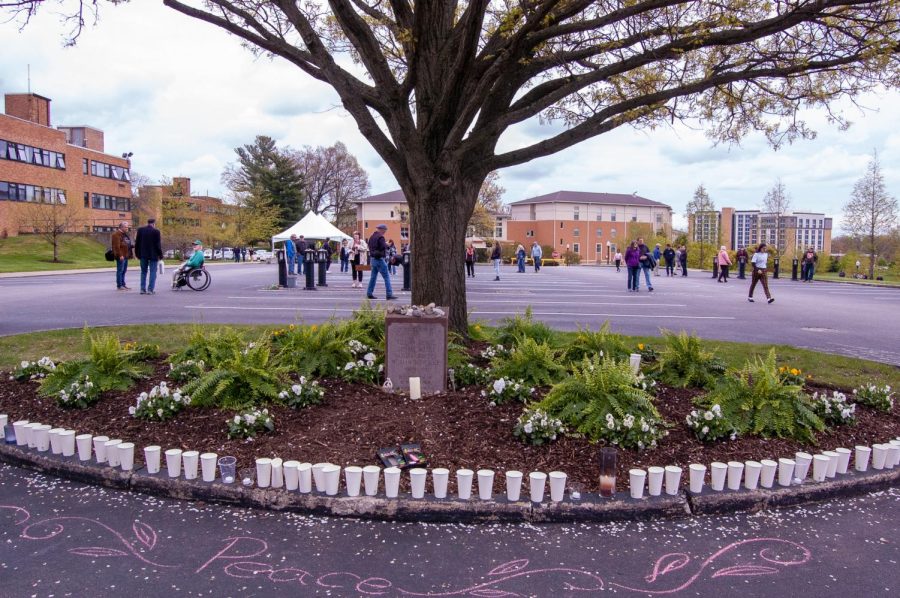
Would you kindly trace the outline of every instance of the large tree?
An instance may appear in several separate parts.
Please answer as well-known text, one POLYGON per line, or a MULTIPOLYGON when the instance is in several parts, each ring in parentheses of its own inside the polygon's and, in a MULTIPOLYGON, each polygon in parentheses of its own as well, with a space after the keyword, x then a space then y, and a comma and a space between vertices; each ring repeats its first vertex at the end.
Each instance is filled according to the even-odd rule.
MULTIPOLYGON (((761 202, 764 214, 760 216, 775 230, 774 241, 775 250, 778 256, 786 256, 794 253, 795 244, 788 246, 785 236, 786 230, 784 219, 785 214, 790 210, 792 202, 784 184, 779 178, 770 190, 766 194, 761 202)), ((765 223, 761 223, 761 228, 766 229, 769 227, 765 223)))
MULTIPOLYGON (((690 237, 691 243, 696 244, 699 253, 698 264, 701 269, 706 267, 705 258, 707 249, 716 247, 719 239, 719 218, 714 202, 710 197, 702 182, 696 189, 692 198, 686 206, 686 217, 689 223, 690 237)), ((631 237, 636 238, 632 233, 631 237)), ((629 226, 630 230, 634 226, 629 226)))
POLYGON ((887 192, 879 161, 876 153, 868 164, 866 174, 855 184, 850 200, 844 207, 844 227, 853 235, 863 239, 863 247, 869 256, 868 275, 870 279, 874 278, 874 269, 879 250, 879 236, 889 234, 892 227, 896 225, 898 216, 898 204, 896 199, 887 192))
POLYGON ((305 206, 307 210, 327 215, 339 228, 353 228, 356 223, 356 215, 355 202, 369 194, 370 185, 368 175, 342 142, 338 142, 329 147, 314 147, 306 146, 300 150, 285 149, 286 155, 293 161, 302 178, 305 195, 305 206))
POLYGON ((332 86, 361 132, 388 165, 409 202, 414 238, 413 301, 449 305, 452 328, 463 332, 467 320, 463 261, 445 259, 462 251, 467 224, 487 173, 547 156, 624 125, 649 127, 684 119, 700 119, 715 140, 735 141, 752 130, 761 130, 775 143, 812 133, 797 116, 800 109, 898 83, 898 6, 896 0, 444 0, 337 0, 301 2, 294 0, 163 0, 172 9, 228 31, 259 52, 283 57, 309 76, 332 86), (511 127, 536 119, 558 123, 541 140, 518 134, 500 139, 511 127))

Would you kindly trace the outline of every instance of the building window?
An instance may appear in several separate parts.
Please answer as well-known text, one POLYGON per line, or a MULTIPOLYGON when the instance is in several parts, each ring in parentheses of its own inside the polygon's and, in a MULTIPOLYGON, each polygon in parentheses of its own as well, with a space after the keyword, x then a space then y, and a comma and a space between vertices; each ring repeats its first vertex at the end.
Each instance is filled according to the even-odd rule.
POLYGON ((573 209, 573 220, 578 221, 580 218, 580 207, 578 206, 574 206, 573 209))
POLYGON ((564 243, 564 239, 562 238, 560 238, 560 243, 558 244, 563 245, 564 243))
POLYGON ((602 237, 602 229, 600 228, 598 228, 596 232, 597 233, 597 237, 602 237))
POLYGON ((560 222, 560 227, 561 229, 564 228, 564 222, 560 222))
POLYGON ((409 239, 409 227, 402 226, 400 229, 400 235, 401 239, 409 239))
POLYGON ((0 181, 0 200, 27 202, 36 203, 53 203, 66 204, 66 200, 65 191, 61 189, 40 187, 40 186, 9 182, 0 181))
POLYGON ((663 215, 659 213, 657 214, 656 215, 656 221, 657 225, 662 225, 663 221, 663 215))
POLYGON ((599 259, 602 255, 602 244, 598 243, 595 246, 595 252, 599 259))
POLYGON ((403 222, 407 222, 409 213, 410 212, 401 210, 400 213, 400 221, 403 222))
POLYGON ((57 169, 61 170, 65 170, 65 159, 62 153, 17 143, 0 139, 0 159, 22 162, 34 165, 57 169))
POLYGON ((610 234, 611 238, 616 238, 616 232, 617 232, 615 228, 613 228, 612 230, 611 228, 610 234))
POLYGON ((128 198, 117 197, 101 194, 92 194, 91 203, 91 207, 94 209, 108 210, 112 211, 125 212, 130 211, 130 199, 128 198))
POLYGON ((392 209, 390 212, 390 218, 394 218, 394 212, 392 209))
POLYGON ((579 237, 580 235, 580 231, 578 228, 574 228, 572 233, 574 237, 579 237))
POLYGON ((130 182, 130 171, 126 168, 92 160, 91 163, 91 174, 98 177, 130 182))
POLYGON ((574 243, 573 246, 573 252, 577 254, 580 254, 580 244, 578 243, 574 243))
POLYGON ((368 221, 364 221, 364 229, 368 229, 369 226, 368 221))
POLYGON ((614 210, 610 215, 610 221, 615 222, 616 220, 616 214, 614 210))
MULTIPOLYGON (((637 217, 638 216, 634 215, 631 217, 631 221, 633 222, 637 222, 637 217)), ((708 228, 708 225, 707 226, 708 228)))
POLYGON ((89 208, 90 206, 90 199, 89 194, 88 192, 84 192, 84 208, 89 208))

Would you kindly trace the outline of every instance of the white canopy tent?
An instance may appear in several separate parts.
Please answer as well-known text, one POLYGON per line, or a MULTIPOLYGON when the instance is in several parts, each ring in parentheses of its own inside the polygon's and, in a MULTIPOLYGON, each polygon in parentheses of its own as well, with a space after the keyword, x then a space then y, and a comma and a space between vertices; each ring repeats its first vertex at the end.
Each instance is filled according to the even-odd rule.
POLYGON ((326 220, 322 215, 308 212, 301 220, 286 230, 272 237, 273 248, 276 243, 283 242, 289 240, 292 235, 303 235, 306 239, 323 240, 326 238, 339 241, 351 238, 326 220))

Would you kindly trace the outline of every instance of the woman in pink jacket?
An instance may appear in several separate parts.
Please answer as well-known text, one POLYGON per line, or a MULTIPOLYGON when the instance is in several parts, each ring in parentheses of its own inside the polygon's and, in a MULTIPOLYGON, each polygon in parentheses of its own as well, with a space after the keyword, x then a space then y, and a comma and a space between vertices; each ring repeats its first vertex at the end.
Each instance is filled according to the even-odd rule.
POLYGON ((732 264, 725 246, 721 246, 718 256, 719 273, 718 282, 728 282, 729 269, 732 264))

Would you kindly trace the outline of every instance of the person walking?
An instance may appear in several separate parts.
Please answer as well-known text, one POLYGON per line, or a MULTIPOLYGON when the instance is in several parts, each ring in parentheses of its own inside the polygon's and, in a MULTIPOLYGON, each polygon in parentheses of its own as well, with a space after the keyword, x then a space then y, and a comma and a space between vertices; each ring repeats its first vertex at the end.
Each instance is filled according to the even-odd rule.
POLYGON ((350 254, 352 281, 352 288, 362 288, 363 273, 359 268, 363 263, 368 253, 368 248, 365 242, 360 238, 361 234, 357 231, 353 233, 353 239, 350 248, 350 254))
POLYGON ((538 273, 540 271, 542 258, 542 249, 538 243, 534 240, 531 250, 531 256, 533 260, 535 273, 538 273))
POLYGON ((812 282, 816 264, 818 259, 817 255, 813 248, 809 247, 802 257, 802 277, 803 282, 812 282))
POLYGON ((672 249, 671 244, 667 243, 666 248, 663 252, 663 257, 665 261, 666 265, 666 269, 667 277, 674 276, 674 267, 676 256, 676 252, 672 249))
POLYGON ((465 253, 465 260, 467 276, 475 277, 475 263, 476 257, 475 248, 471 242, 467 247, 465 253))
POLYGON ((339 257, 340 261, 340 272, 343 273, 349 271, 349 259, 350 255, 348 247, 348 242, 345 238, 341 242, 339 257))
POLYGON ((495 240, 491 256, 493 262, 495 273, 495 281, 500 281, 500 268, 502 256, 502 252, 500 242, 495 240))
POLYGON ((519 244, 516 251, 518 273, 525 273, 525 262, 527 254, 525 249, 523 245, 519 244))
POLYGON ((293 233, 287 242, 284 243, 285 254, 288 270, 288 275, 294 275, 294 271, 296 259, 296 246, 297 236, 293 233))
POLYGON ((728 283, 729 269, 732 264, 725 245, 722 245, 718 254, 719 272, 719 276, 716 282, 721 282, 728 283))
POLYGON ((620 272, 620 268, 622 263, 623 257, 622 253, 621 252, 617 250, 614 256, 615 268, 616 266, 616 272, 620 272))
POLYGON ((639 238, 637 241, 640 254, 639 258, 640 266, 645 278, 649 293, 654 291, 650 276, 650 271, 654 268, 653 254, 642 238, 639 238))
POLYGON ((306 270, 306 250, 308 249, 309 245, 305 239, 304 235, 299 235, 295 243, 298 263, 297 273, 301 276, 305 274, 306 270))
POLYGON ((682 276, 684 277, 688 276, 687 265, 688 257, 686 248, 683 244, 680 249, 679 262, 682 272, 682 276))
POLYGON ((386 224, 379 224, 374 232, 369 239, 368 246, 371 268, 371 272, 367 290, 367 298, 372 299, 378 299, 374 295, 374 291, 379 273, 384 280, 387 300, 398 299, 393 293, 391 282, 386 259, 388 251, 388 245, 384 238, 384 233, 387 229, 386 224))
POLYGON ((739 268, 738 277, 740 279, 745 279, 745 270, 749 257, 745 247, 741 246, 736 253, 736 259, 738 263, 739 268))
POLYGON ((159 230, 155 228, 155 219, 151 218, 147 220, 147 225, 138 229, 134 249, 135 255, 140 261, 140 294, 155 294, 155 286, 159 263, 163 256, 161 245, 161 235, 159 230), (149 285, 147 280, 149 272, 149 285))
POLYGON ((241 261, 246 263, 247 259, 247 250, 246 246, 242 246, 240 252, 241 250, 241 261))
POLYGON ((391 275, 396 275, 397 269, 396 262, 397 250, 393 240, 392 239, 388 241, 388 245, 387 260, 389 271, 391 275))
POLYGON ((662 255, 661 247, 659 243, 657 243, 653 251, 653 256, 655 265, 653 269, 655 275, 659 277, 659 267, 662 255))
POLYGON ((768 287, 767 276, 767 267, 768 257, 767 246, 765 243, 761 243, 751 258, 752 272, 751 276, 752 280, 749 291, 748 302, 754 302, 753 296, 757 283, 761 282, 769 304, 773 303, 774 299, 771 295, 768 287))
POLYGON ((629 292, 639 292, 640 252, 637 241, 631 241, 630 245, 626 249, 624 259, 627 270, 627 288, 629 292))
POLYGON ((133 243, 129 235, 130 223, 126 221, 121 221, 116 231, 111 234, 111 248, 116 261, 116 278, 117 290, 124 291, 132 290, 125 284, 125 276, 128 265, 128 260, 134 257, 133 248, 133 243))

